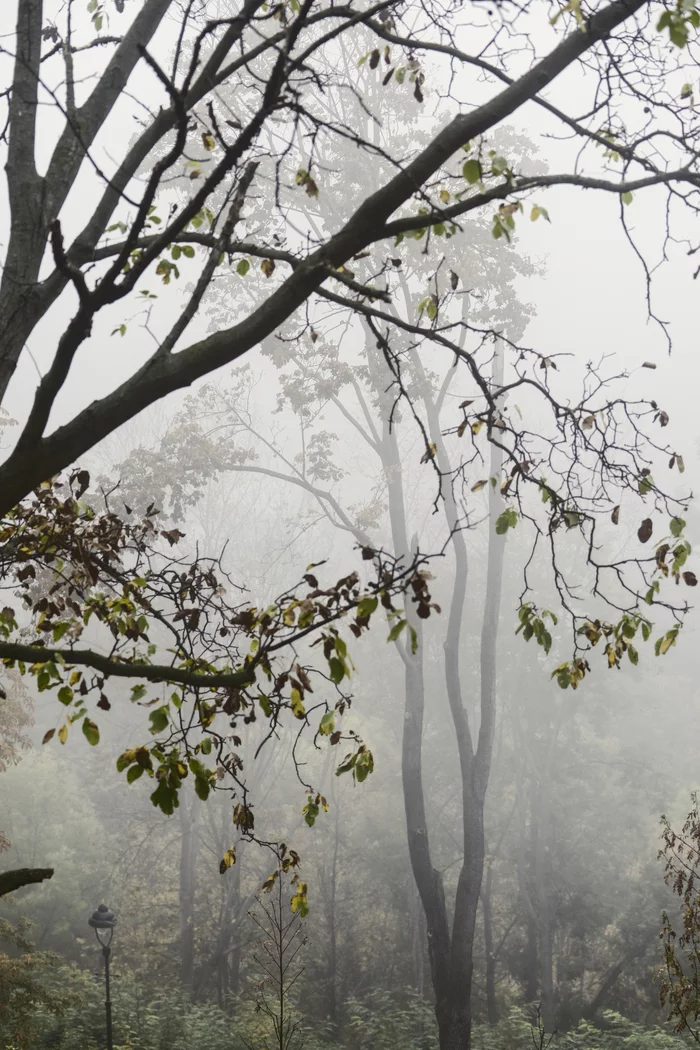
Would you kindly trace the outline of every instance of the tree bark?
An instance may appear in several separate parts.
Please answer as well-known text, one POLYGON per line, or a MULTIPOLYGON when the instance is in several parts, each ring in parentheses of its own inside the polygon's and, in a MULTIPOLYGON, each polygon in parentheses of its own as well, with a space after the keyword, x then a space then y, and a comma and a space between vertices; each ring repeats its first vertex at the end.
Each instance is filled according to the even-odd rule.
POLYGON ((485 968, 485 984, 488 1024, 493 1025, 498 1024, 498 1011, 496 997, 496 962, 494 950, 492 904, 493 869, 490 863, 487 869, 481 896, 483 922, 484 926, 485 968))
POLYGON ((54 869, 44 869, 24 868, 20 869, 11 870, 0 873, 0 897, 8 894, 26 885, 38 883, 51 878, 54 873, 54 869))
POLYGON ((537 785, 535 806, 531 817, 534 830, 533 843, 534 882, 536 898, 537 932, 539 964, 541 1020, 545 1031, 550 1034, 554 1032, 556 1025, 556 1014, 553 946, 554 929, 552 913, 552 891, 550 841, 550 809, 547 780, 537 785))
POLYGON ((195 868, 198 842, 198 824, 199 810, 198 801, 194 793, 188 800, 187 793, 183 793, 178 811, 181 830, 181 844, 179 882, 179 914, 180 932, 181 978, 182 986, 191 998, 194 991, 195 940, 195 918, 196 872, 195 868))

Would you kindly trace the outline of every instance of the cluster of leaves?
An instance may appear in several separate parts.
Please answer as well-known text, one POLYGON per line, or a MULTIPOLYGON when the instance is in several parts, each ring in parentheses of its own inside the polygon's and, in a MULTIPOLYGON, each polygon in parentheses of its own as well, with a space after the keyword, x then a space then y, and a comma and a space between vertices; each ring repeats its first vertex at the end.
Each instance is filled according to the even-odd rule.
POLYGON ((36 950, 29 936, 31 924, 24 919, 14 926, 4 919, 0 919, 0 943, 5 950, 0 952, 0 1028, 13 1042, 14 1048, 33 1047, 37 1036, 37 1011, 50 1016, 61 1015, 76 1003, 77 997, 73 991, 58 987, 54 988, 45 978, 47 972, 57 964, 57 958, 50 952, 36 950))
MULTIPOLYGON (((361 553, 371 578, 363 586, 356 571, 323 588, 310 564, 299 587, 285 592, 265 608, 230 600, 240 593, 215 559, 173 557, 172 548, 184 539, 180 530, 161 528, 157 509, 151 505, 142 516, 120 517, 107 506, 101 511, 84 499, 90 480, 86 471, 75 471, 66 482, 48 481, 0 522, 0 559, 6 579, 13 579, 22 613, 9 606, 0 613, 0 657, 6 666, 33 677, 40 692, 53 692, 65 713, 57 737, 65 743, 70 726, 80 721, 85 738, 94 746, 100 737, 92 706, 109 711, 108 680, 117 676, 135 680, 130 701, 148 708, 152 740, 127 749, 116 763, 131 784, 144 775, 155 784, 150 800, 166 814, 173 813, 184 778, 192 777, 197 795, 204 800, 217 785, 234 792, 233 823, 243 835, 254 835, 253 807, 246 790, 239 753, 244 730, 262 716, 267 736, 278 733, 286 714, 335 746, 343 739, 353 741, 354 750, 341 766, 361 781, 372 770, 372 755, 353 733, 335 727, 351 700, 339 687, 352 673, 352 662, 339 628, 342 622, 359 639, 380 607, 390 617, 400 617, 393 598, 409 589, 421 617, 434 609, 418 558, 409 566, 365 546, 361 553), (324 655, 316 665, 302 662, 298 648, 309 643, 324 655), (88 631, 100 642, 92 649, 77 646, 88 631), (167 665, 152 662, 161 648, 169 655, 167 665), (318 681, 325 696, 317 699, 318 681)), ((222 861, 223 871, 236 860, 231 850, 222 861)), ((57 731, 51 728, 44 737, 46 743, 57 731)))
MULTIPOLYGON (((585 642, 587 649, 595 648, 601 640, 608 668, 620 668, 624 655, 635 666, 639 660, 639 653, 633 642, 639 632, 644 642, 650 641, 654 624, 641 610, 643 604, 652 605, 657 603, 662 579, 670 578, 678 585, 682 580, 687 586, 695 587, 698 581, 694 572, 682 569, 691 553, 691 545, 682 535, 686 523, 683 518, 676 516, 669 521, 670 541, 666 538, 657 546, 653 559, 653 575, 645 594, 636 594, 636 606, 623 612, 615 622, 605 621, 598 618, 586 618, 576 627, 577 649, 585 642)), ((516 631, 528 642, 532 637, 549 654, 553 639, 544 622, 548 616, 556 626, 557 620, 554 614, 545 610, 540 613, 533 602, 521 604, 519 612, 520 623, 516 631)), ((575 690, 590 669, 585 655, 577 653, 572 661, 566 661, 555 668, 551 675, 563 689, 571 687, 575 690)), ((678 618, 675 623, 654 642, 655 656, 665 655, 676 643, 682 623, 678 618)), ((646 518, 639 527, 638 536, 641 543, 647 543, 653 532, 652 518, 646 518)), ((498 528, 506 515, 514 512, 509 510, 504 512, 496 523, 496 531, 504 532, 508 526, 498 528)), ((613 510, 613 524, 619 522, 619 506, 613 510)))

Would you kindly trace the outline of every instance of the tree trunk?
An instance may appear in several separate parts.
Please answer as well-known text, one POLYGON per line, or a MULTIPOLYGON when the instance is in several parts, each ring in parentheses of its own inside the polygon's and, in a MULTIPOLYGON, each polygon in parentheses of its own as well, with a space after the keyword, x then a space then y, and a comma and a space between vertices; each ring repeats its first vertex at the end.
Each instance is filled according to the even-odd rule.
POLYGON ((545 1031, 550 1034, 554 1032, 556 1024, 556 1013, 553 962, 553 944, 554 930, 551 909, 552 880, 551 876, 549 783, 548 778, 543 782, 541 780, 536 793, 536 800, 532 817, 534 830, 533 845, 534 879, 537 915, 541 1019, 545 1031))
POLYGON ((411 896, 411 924, 412 936, 411 941, 413 969, 413 985, 416 991, 422 998, 425 994, 425 919, 421 904, 420 896, 412 889, 411 896))
POLYGON ((180 806, 178 810, 181 830, 181 850, 180 857, 179 890, 180 949, 181 957, 181 981, 184 989, 189 996, 193 996, 194 988, 195 936, 194 911, 196 887, 196 874, 195 869, 198 840, 197 828, 199 813, 198 799, 193 794, 189 800, 183 789, 180 806))
MULTIPOLYGON (((449 384, 448 376, 436 400, 427 392, 424 398, 429 432, 441 478, 441 494, 455 557, 454 578, 444 647, 445 683, 459 757, 462 790, 463 862, 458 882, 451 934, 448 925, 441 874, 432 867, 422 782, 421 759, 424 694, 420 621, 415 622, 419 640, 418 654, 412 655, 406 649, 406 705, 402 770, 411 863, 426 917, 429 954, 441 1050, 469 1050, 472 1018, 471 1003, 475 933, 485 854, 484 807, 492 757, 496 703, 496 648, 505 539, 495 533, 494 523, 503 506, 499 484, 489 490, 489 537, 486 590, 481 641, 480 724, 476 749, 464 703, 460 669, 460 653, 468 575, 467 549, 451 482, 451 468, 440 425, 440 404, 449 384)), ((496 351, 492 387, 496 392, 503 384, 503 353, 496 351)), ((502 451, 492 442, 490 456, 490 474, 499 477, 502 464, 502 451)), ((426 391, 431 389, 417 353, 411 357, 426 391)), ((489 420, 489 438, 493 435, 495 416, 489 420)), ((388 479, 397 473, 389 463, 388 479)), ((398 502, 391 519, 397 521, 398 502)), ((389 481, 390 514, 393 500, 389 481)), ((403 516, 403 492, 400 507, 403 516)))
POLYGON ((498 1012, 496 998, 496 961, 494 951, 492 909, 492 897, 493 869, 490 863, 487 869, 481 896, 484 929, 485 965, 485 983, 488 1024, 493 1025, 498 1024, 498 1012))
POLYGON ((538 1000, 538 976, 539 970, 538 951, 537 926, 534 916, 528 911, 527 915, 526 936, 525 967, 525 979, 523 992, 526 1004, 535 1004, 538 1000))
POLYGON ((327 988, 328 1019, 335 1029, 338 1021, 337 996, 338 987, 337 976, 337 916, 336 912, 337 896, 338 861, 340 839, 339 830, 339 809, 336 803, 334 809, 333 850, 332 854, 330 876, 328 880, 327 915, 328 939, 328 952, 326 982, 327 988))

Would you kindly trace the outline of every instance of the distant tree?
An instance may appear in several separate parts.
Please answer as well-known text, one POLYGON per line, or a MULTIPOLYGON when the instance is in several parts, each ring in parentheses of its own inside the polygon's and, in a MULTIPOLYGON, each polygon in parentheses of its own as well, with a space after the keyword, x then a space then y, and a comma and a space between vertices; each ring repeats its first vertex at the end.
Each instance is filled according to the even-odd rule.
POLYGON ((33 1047, 38 1033, 37 1011, 54 1015, 63 1013, 76 1003, 77 997, 72 991, 53 987, 44 979, 46 974, 58 961, 53 952, 37 951, 29 937, 30 923, 24 920, 15 926, 0 918, 0 946, 10 951, 0 950, 0 1029, 10 1045, 18 1048, 33 1047))
POLYGON ((700 1042, 700 908, 700 796, 693 792, 691 809, 680 831, 676 831, 666 816, 662 817, 662 833, 663 845, 660 856, 665 865, 665 881, 677 898, 678 915, 664 913, 661 933, 664 959, 658 978, 661 1002, 676 1032, 687 1032, 696 1042, 700 1042))

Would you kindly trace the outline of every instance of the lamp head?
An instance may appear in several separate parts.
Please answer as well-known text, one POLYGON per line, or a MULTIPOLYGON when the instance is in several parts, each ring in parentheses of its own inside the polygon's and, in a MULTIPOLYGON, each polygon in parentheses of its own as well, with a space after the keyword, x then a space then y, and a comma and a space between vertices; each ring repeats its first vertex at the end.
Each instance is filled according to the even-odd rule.
POLYGON ((92 913, 87 922, 95 931, 98 940, 105 948, 110 944, 117 921, 113 912, 106 905, 102 904, 92 913))

